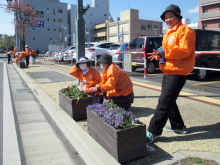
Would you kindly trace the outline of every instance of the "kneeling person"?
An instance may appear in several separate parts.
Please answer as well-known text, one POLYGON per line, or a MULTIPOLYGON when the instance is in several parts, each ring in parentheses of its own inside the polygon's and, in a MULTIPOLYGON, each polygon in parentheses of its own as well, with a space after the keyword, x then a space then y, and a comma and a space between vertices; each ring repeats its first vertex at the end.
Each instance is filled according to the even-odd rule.
POLYGON ((113 103, 118 105, 119 107, 124 108, 127 110, 131 107, 131 102, 132 104, 134 99, 133 88, 133 84, 130 79, 127 73, 112 62, 112 56, 108 54, 104 53, 99 59, 98 61, 100 64, 101 69, 103 69, 102 82, 95 87, 89 88, 90 92, 102 92, 106 100, 112 101, 113 103))
POLYGON ((85 91, 84 92, 88 94, 100 94, 97 92, 90 92, 89 89, 90 87, 94 87, 95 85, 100 83, 101 81, 100 73, 94 68, 92 67, 90 67, 90 62, 88 58, 86 57, 81 57, 79 60, 79 62, 71 68, 69 73, 74 77, 80 80, 80 82, 83 82, 84 87, 85 91))

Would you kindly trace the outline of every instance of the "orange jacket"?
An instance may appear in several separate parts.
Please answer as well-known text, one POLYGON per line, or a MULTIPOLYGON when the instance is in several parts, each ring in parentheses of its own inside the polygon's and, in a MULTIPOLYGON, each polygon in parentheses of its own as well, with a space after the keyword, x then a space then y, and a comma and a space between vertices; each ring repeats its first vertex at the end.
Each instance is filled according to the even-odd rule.
POLYGON ((103 70, 102 81, 101 83, 96 85, 96 87, 100 87, 101 91, 101 93, 107 92, 107 95, 106 95, 108 98, 122 96, 126 96, 132 93, 133 91, 133 84, 130 79, 127 73, 123 70, 113 63, 109 66, 108 70, 103 70))
POLYGON ((17 52, 17 48, 14 48, 14 52, 17 52))
POLYGON ((11 55, 16 55, 16 52, 10 51, 6 53, 10 55, 13 56, 11 55))
POLYGON ((29 53, 31 56, 36 55, 36 53, 33 49, 29 51, 29 53))
POLYGON ((19 55, 18 60, 22 60, 20 59, 25 58, 28 56, 28 53, 26 52, 20 52, 19 55))
POLYGON ((18 64, 18 57, 14 59, 14 61, 17 65, 18 64))
MULTIPOLYGON (((82 70, 78 68, 74 65, 70 70, 69 74, 76 78, 80 80, 81 81, 85 80, 88 81, 88 85, 86 85, 85 89, 85 93, 90 94, 88 93, 92 93, 89 90, 90 87, 94 87, 95 85, 100 83, 101 81, 100 73, 97 71, 99 70, 97 70, 92 67, 90 67, 86 76, 84 75, 82 70)), ((99 93, 94 93, 97 94, 99 93)))
POLYGON ((163 38, 162 46, 165 51, 165 62, 164 64, 160 64, 160 69, 163 71, 164 75, 188 75, 188 73, 192 72, 195 65, 195 49, 196 35, 193 29, 192 29, 185 25, 184 26, 180 20, 173 28, 172 30, 167 29, 166 33, 163 38))

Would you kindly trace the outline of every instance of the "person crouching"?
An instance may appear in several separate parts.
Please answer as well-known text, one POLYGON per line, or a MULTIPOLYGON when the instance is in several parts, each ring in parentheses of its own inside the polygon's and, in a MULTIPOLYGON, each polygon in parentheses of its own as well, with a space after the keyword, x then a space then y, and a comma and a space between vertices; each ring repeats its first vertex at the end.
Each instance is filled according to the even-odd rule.
POLYGON ((124 109, 127 110, 131 107, 131 102, 132 104, 134 99, 133 88, 133 84, 130 79, 129 75, 127 73, 112 62, 112 56, 108 54, 104 53, 105 54, 102 54, 98 61, 100 64, 101 69, 103 70, 102 80, 103 81, 95 86, 97 87, 93 87, 89 88, 90 92, 101 92, 106 100, 110 102, 111 101, 115 104, 124 109))

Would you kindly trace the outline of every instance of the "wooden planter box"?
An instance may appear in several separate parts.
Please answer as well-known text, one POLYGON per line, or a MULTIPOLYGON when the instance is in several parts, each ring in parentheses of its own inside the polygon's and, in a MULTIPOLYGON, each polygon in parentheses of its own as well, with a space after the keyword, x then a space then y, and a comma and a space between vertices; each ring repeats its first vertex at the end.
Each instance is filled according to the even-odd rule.
POLYGON ((79 120, 86 119, 87 117, 86 109, 88 105, 92 105, 92 97, 87 97, 81 98, 77 103, 77 99, 72 99, 67 96, 64 95, 60 89, 59 94, 59 106, 68 114, 75 120, 79 120))
POLYGON ((25 64, 26 63, 22 62, 20 63, 19 64, 20 69, 21 68, 25 68, 25 64))
POLYGON ((143 124, 143 126, 139 126, 122 130, 119 131, 114 128, 105 122, 104 122, 93 112, 87 109, 87 120, 88 130, 89 132, 101 146, 107 150, 119 163, 123 163, 144 156, 146 156, 146 125, 140 122, 138 123, 143 124))

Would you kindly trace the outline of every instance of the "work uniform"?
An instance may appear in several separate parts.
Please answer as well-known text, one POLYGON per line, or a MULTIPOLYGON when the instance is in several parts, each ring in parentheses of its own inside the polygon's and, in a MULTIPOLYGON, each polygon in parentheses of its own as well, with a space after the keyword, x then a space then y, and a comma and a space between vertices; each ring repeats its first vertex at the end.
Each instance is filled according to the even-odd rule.
POLYGON ((17 51, 17 48, 14 48, 14 51, 11 51, 7 52, 8 60, 8 64, 9 64, 11 60, 11 56, 15 56, 17 51))
MULTIPOLYGON (((171 30, 167 29, 166 33, 163 38, 162 46, 165 51, 165 64, 160 64, 160 68, 164 74, 162 84, 162 90, 156 110, 153 117, 150 122, 148 130, 151 133, 155 135, 161 135, 164 126, 169 118, 172 129, 183 129, 184 123, 178 108, 176 101, 180 92, 185 84, 188 73, 192 72, 193 68, 195 64, 195 48, 196 34, 192 29, 185 25, 184 26, 180 20, 171 30)), ((159 56, 156 58, 159 59, 159 56)))
POLYGON ((29 65, 29 56, 30 58, 29 52, 30 52, 26 46, 25 52, 29 53, 28 54, 25 59, 26 59, 26 67, 30 66, 29 65))
POLYGON ((128 110, 133 102, 134 97, 133 92, 133 84, 130 79, 127 73, 123 70, 113 63, 109 66, 108 70, 103 70, 102 80, 101 83, 96 85, 97 88, 98 86, 98 91, 100 91, 104 96, 107 100, 111 100, 116 104, 119 106, 128 110))
MULTIPOLYGON (((91 94, 91 93, 89 90, 90 87, 95 87, 95 85, 100 83, 101 81, 100 73, 95 69, 93 67, 89 67, 88 71, 86 75, 83 74, 83 70, 76 67, 76 65, 74 65, 70 70, 69 74, 76 78, 80 80, 81 81, 87 80, 88 84, 83 86, 85 86, 85 93, 90 94, 91 94)), ((98 95, 101 93, 92 93, 93 94, 98 94, 98 95)))
POLYGON ((20 61, 22 58, 26 58, 29 54, 26 52, 21 52, 19 53, 19 57, 17 57, 14 61, 17 65, 19 60, 20 61))

